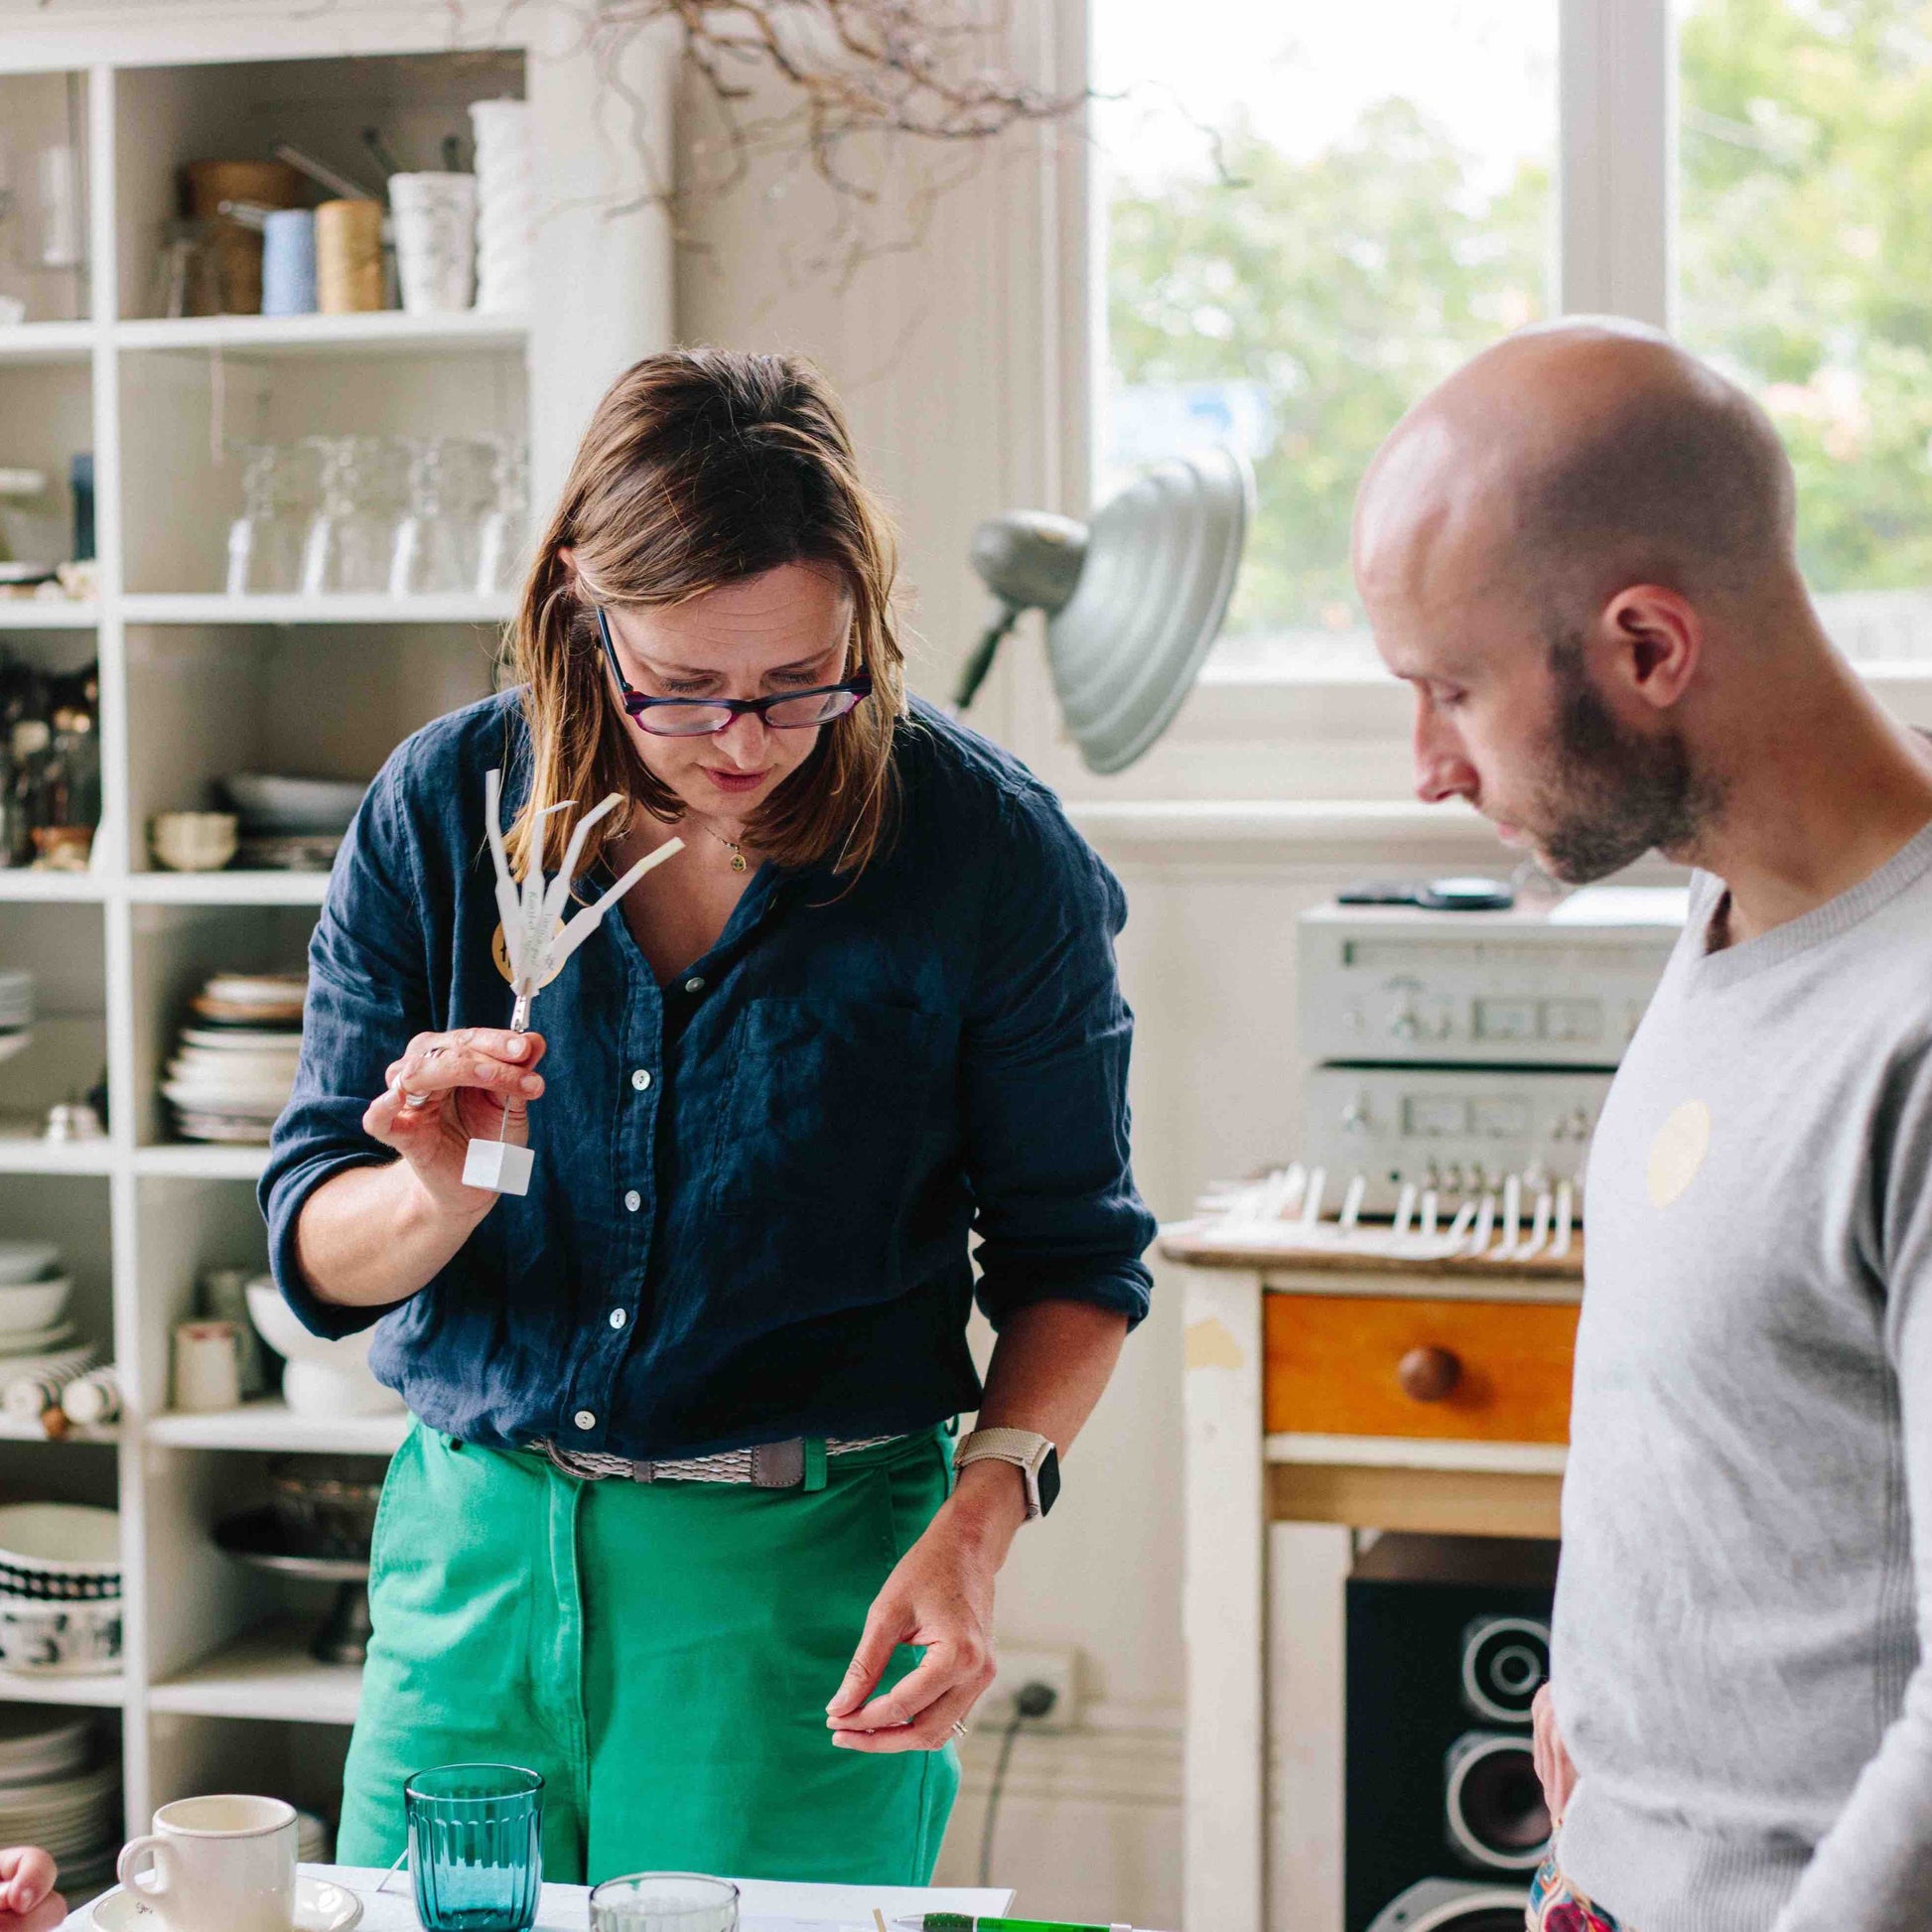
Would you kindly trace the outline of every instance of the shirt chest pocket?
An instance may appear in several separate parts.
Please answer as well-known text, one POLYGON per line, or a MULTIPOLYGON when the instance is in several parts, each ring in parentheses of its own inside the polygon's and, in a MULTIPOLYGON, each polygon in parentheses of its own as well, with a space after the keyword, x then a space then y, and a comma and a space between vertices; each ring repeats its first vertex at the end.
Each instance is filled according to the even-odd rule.
POLYGON ((715 1139, 710 1206, 729 1223, 729 1240, 753 1275, 800 1306, 822 1311, 887 1299, 899 1290, 899 1241, 916 1146, 941 1089, 951 1029, 937 1017, 903 1007, 782 997, 752 1000, 734 1030, 729 1073, 715 1139))

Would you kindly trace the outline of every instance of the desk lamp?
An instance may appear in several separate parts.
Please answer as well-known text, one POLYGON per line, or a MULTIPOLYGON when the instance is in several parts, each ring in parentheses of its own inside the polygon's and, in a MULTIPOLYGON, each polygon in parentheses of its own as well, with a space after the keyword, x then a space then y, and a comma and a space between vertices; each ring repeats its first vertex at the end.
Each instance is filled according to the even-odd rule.
POLYGON ((1237 572, 1255 491, 1251 468, 1236 451, 1219 446, 1162 465, 1113 497, 1088 524, 1044 512, 1013 511, 981 523, 972 536, 970 559, 999 606, 962 675, 954 703, 957 714, 968 709, 1002 642, 1028 609, 1045 612, 1047 656, 1062 714, 1089 769, 1106 774, 1124 769, 1152 747, 1179 709, 1223 621, 1237 572))

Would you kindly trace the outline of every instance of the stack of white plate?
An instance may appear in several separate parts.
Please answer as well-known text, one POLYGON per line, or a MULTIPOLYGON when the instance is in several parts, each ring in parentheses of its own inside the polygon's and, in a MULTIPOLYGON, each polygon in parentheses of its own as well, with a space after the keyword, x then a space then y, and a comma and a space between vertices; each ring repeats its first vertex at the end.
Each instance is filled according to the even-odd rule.
POLYGON ((299 1055, 306 975, 219 974, 210 979, 193 1002, 195 1020, 182 1030, 178 1052, 168 1065, 161 1091, 176 1111, 182 1137, 199 1141, 263 1144, 291 1095, 299 1055))
POLYGON ((96 1753, 93 1718, 29 1705, 0 1708, 0 1841, 8 1845, 31 1844, 45 1848, 59 1864, 61 1888, 69 1899, 110 1881, 120 1836, 120 1769, 113 1761, 89 1766, 96 1753))
POLYGON ((0 968, 0 1059, 7 1058, 31 1042, 34 1016, 34 981, 32 975, 23 971, 0 968))
POLYGON ((333 1834, 329 1825, 323 1818, 307 1810, 297 1809, 298 1838, 298 1862, 305 1864, 331 1863, 334 1846, 333 1834))

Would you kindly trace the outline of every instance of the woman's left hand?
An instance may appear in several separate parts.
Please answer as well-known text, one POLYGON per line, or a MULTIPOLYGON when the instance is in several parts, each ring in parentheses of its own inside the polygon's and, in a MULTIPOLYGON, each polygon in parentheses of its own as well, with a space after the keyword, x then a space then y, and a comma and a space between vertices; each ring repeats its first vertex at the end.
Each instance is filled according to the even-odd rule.
POLYGON ((992 1631, 995 1580, 1025 1513, 1025 1495, 1017 1471, 1005 1463, 978 1463, 962 1472, 955 1492, 890 1576, 872 1607, 854 1659, 826 1714, 835 1746, 877 1753, 940 1749, 995 1677, 992 1631), (891 1691, 867 1701, 901 1642, 925 1648, 921 1663, 891 1691))

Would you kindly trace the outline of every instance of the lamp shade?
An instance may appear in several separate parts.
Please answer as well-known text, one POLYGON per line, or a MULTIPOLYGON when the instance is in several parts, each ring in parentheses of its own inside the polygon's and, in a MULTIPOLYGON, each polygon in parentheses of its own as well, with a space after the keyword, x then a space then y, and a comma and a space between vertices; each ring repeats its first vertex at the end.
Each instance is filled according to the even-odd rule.
POLYGON ((970 559, 998 603, 993 620, 964 667, 955 700, 956 713, 969 708, 1001 642, 1027 609, 1045 611, 1048 660, 1062 713, 1089 768, 1105 774, 1127 767, 1154 744, 1182 703, 1226 616, 1253 505, 1254 482, 1247 460, 1231 449, 1216 447, 1161 466, 1110 500, 1089 525, 1041 512, 1011 512, 983 523, 974 534, 970 559))
POLYGON ((1185 698, 1224 620, 1241 556, 1255 489, 1251 470, 1237 452, 1217 447, 1158 467, 1110 500, 1091 521, 1078 583, 1047 623, 1048 660, 1064 719, 1088 766, 1101 774, 1121 770, 1144 755, 1165 731, 1185 698))

